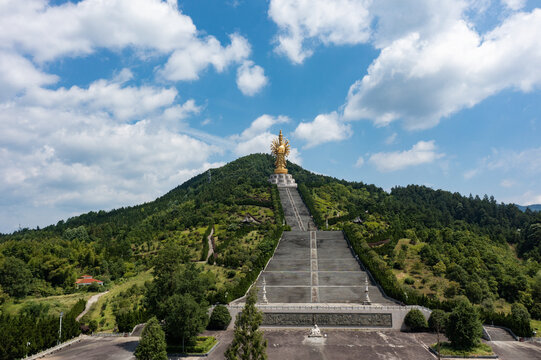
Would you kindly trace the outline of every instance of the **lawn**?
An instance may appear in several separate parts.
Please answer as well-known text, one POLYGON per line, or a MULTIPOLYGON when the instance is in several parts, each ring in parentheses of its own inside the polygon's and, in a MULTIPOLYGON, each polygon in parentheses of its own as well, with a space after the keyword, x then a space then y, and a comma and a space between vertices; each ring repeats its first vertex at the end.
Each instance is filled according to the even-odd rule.
POLYGON ((208 353, 217 343, 216 337, 210 336, 198 336, 194 345, 190 346, 186 346, 184 353, 181 345, 167 345, 167 353, 175 353, 173 354, 183 353, 187 355, 199 355, 208 353))
POLYGON ((61 295, 46 297, 27 297, 22 300, 18 300, 12 299, 2 306, 6 314, 16 314, 20 312, 23 307, 33 303, 42 304, 49 308, 47 314, 57 316, 62 312, 66 313, 78 300, 83 299, 87 300, 90 297, 96 293, 85 292, 83 293, 77 293, 66 295, 61 295))
MULTIPOLYGON (((442 342, 439 351, 441 355, 447 355, 463 357, 474 356, 480 356, 495 355, 492 349, 489 345, 482 343, 470 350, 457 350, 451 347, 449 342, 442 342)), ((438 348, 437 344, 434 344, 430 347, 438 352, 438 348)))

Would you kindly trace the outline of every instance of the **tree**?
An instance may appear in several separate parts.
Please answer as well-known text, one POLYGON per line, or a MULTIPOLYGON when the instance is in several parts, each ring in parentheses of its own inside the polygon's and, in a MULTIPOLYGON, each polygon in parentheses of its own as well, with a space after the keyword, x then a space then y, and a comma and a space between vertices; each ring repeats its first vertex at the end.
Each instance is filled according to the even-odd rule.
POLYGON ((438 333, 443 333, 445 330, 445 326, 447 319, 447 315, 443 310, 437 309, 433 310, 428 320, 428 326, 431 331, 438 333))
POLYGON ((452 346, 457 349, 470 349, 478 344, 482 335, 482 324, 476 309, 467 299, 461 299, 450 314, 446 323, 445 330, 445 334, 450 341, 452 346))
POLYGON ((185 343, 191 344, 196 336, 205 329, 208 322, 207 310, 208 306, 206 302, 200 303, 195 300, 191 294, 175 294, 166 300, 165 307, 169 310, 165 317, 165 328, 168 340, 175 343, 182 343, 184 353, 185 350, 185 343))
POLYGON ((423 314, 420 310, 416 309, 411 309, 407 314, 404 320, 405 324, 413 331, 421 331, 426 329, 427 327, 427 322, 423 314))
POLYGON ((252 287, 247 296, 245 306, 242 312, 238 314, 235 323, 234 337, 233 341, 227 350, 225 354, 227 360, 236 360, 240 359, 253 360, 266 360, 267 356, 266 352, 267 340, 263 338, 263 334, 259 327, 262 321, 262 313, 255 306, 257 298, 257 293, 255 287, 252 287))
POLYGON ((218 305, 214 308, 210 318, 208 328, 215 330, 225 330, 229 324, 231 320, 231 316, 226 306, 222 305, 218 305))
POLYGON ((147 323, 142 333, 142 336, 135 351, 135 356, 137 360, 167 360, 165 335, 156 317, 152 317, 147 323))
POLYGON ((437 337, 438 359, 440 358, 440 348, 441 344, 440 339, 440 334, 445 332, 445 326, 447 319, 447 314, 443 310, 437 309, 433 310, 428 320, 428 326, 430 330, 436 333, 437 337))
POLYGON ((6 257, 1 266, 0 267, 0 284, 5 292, 14 297, 23 297, 29 293, 32 281, 32 275, 25 262, 15 257, 6 257))
POLYGON ((520 303, 514 303, 511 308, 511 313, 510 315, 512 320, 513 328, 517 336, 528 337, 532 335, 532 330, 530 324, 530 315, 524 305, 520 303))

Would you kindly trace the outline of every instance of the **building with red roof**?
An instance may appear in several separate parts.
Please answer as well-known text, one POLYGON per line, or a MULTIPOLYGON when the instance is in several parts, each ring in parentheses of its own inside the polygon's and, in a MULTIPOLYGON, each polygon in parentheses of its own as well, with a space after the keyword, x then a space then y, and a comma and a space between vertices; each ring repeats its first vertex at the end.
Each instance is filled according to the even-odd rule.
POLYGON ((76 286, 78 287, 82 286, 86 286, 96 283, 99 285, 103 285, 103 281, 97 280, 99 279, 94 279, 92 276, 88 275, 83 275, 77 279, 75 283, 76 286))

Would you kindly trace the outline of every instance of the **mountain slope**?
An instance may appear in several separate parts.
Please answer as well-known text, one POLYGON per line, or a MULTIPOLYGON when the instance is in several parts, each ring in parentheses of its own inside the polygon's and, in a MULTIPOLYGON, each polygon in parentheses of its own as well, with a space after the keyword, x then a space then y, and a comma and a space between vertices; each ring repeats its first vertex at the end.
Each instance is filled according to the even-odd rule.
MULTIPOLYGON (((42 296, 73 292, 74 277, 86 272, 108 282, 126 279, 149 269, 158 250, 170 243, 186 248, 191 260, 198 261, 205 253, 206 236, 214 224, 215 256, 211 257, 209 264, 200 264, 212 279, 211 300, 222 301, 240 296, 254 278, 272 252, 281 231, 282 215, 276 190, 266 182, 273 169, 273 159, 269 155, 253 154, 236 160, 224 166, 196 176, 152 202, 111 211, 90 212, 39 230, 24 230, 0 236, 0 282, 4 293, 12 297, 21 297, 30 294, 42 296), (245 217, 256 220, 244 222, 245 217)), ((387 193, 378 187, 314 174, 294 164, 288 164, 288 169, 300 185, 299 190, 319 227, 342 229, 365 250, 374 253, 375 264, 389 270, 380 282, 389 281, 433 299, 447 299, 463 293, 476 303, 481 302, 504 309, 510 302, 521 301, 531 310, 535 302, 541 303, 541 276, 536 276, 541 258, 541 213, 522 212, 514 205, 497 204, 493 198, 465 197, 459 194, 418 186, 398 187, 387 193)))

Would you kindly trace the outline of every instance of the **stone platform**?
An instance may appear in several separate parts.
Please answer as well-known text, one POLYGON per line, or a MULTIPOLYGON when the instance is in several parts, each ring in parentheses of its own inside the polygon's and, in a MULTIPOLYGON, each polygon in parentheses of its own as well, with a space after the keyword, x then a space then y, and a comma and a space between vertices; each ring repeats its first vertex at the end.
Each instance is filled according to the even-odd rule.
POLYGON ((269 178, 269 182, 273 184, 275 184, 280 188, 297 188, 297 185, 294 179, 291 174, 271 174, 269 178))

